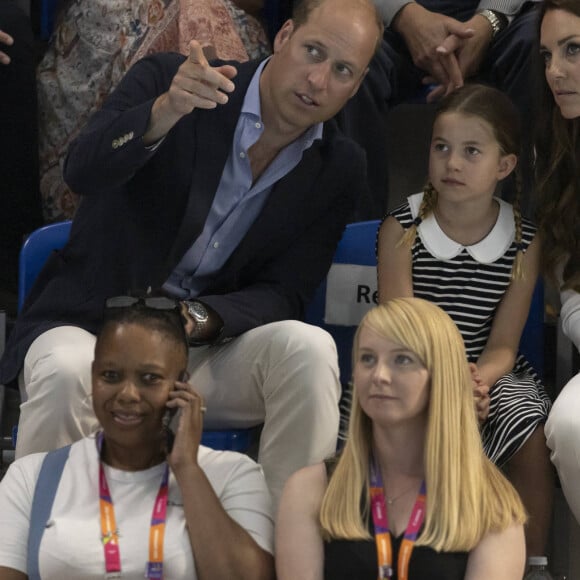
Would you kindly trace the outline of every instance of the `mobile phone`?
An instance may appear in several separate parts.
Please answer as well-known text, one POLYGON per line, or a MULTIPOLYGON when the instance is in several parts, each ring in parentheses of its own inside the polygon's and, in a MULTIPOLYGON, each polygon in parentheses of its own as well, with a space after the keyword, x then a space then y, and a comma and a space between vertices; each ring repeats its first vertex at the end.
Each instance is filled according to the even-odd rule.
POLYGON ((163 431, 166 437, 166 444, 167 454, 170 454, 172 450, 175 438, 175 434, 172 429, 172 425, 171 425, 177 411, 177 407, 172 409, 167 409, 164 414, 162 421, 163 431))
MULTIPOLYGON (((172 423, 177 412, 179 408, 168 408, 165 412, 162 421, 162 426, 167 438, 166 442, 167 454, 170 454, 172 450, 175 438, 175 434, 172 429, 172 423)), ((189 378, 189 374, 185 369, 180 375, 178 380, 181 382, 186 382, 189 378)))

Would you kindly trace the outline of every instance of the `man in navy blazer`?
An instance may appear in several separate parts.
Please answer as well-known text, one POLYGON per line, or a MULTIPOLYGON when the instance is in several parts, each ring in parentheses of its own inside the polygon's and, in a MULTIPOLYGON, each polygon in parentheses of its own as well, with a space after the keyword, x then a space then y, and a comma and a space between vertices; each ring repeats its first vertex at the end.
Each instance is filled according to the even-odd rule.
POLYGON ((338 422, 339 383, 335 346, 329 335, 300 321, 306 305, 327 271, 337 244, 359 196, 364 195, 366 161, 362 150, 338 131, 332 119, 358 88, 383 31, 380 18, 370 0, 304 0, 276 36, 273 57, 261 63, 208 63, 199 45, 192 40, 189 57, 160 53, 137 63, 71 146, 64 170, 66 182, 83 196, 66 247, 52 256, 39 277, 12 332, 0 369, 3 382, 18 377, 23 397, 16 455, 58 447, 80 438, 98 427, 90 403, 90 367, 105 300, 137 289, 160 288, 181 302, 191 343, 189 371, 207 406, 206 427, 248 427, 263 423, 259 454, 275 502, 287 477, 299 467, 320 460, 335 449, 338 422))

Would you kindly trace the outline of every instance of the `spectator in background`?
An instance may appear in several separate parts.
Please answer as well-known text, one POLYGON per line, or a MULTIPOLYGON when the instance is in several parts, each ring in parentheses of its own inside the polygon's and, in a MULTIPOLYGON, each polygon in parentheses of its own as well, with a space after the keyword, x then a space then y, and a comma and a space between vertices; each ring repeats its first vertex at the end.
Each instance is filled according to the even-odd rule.
POLYGON ((62 174, 63 163, 69 144, 78 134, 89 118, 102 104, 130 67, 142 57, 158 52, 173 51, 187 54, 190 39, 198 40, 209 58, 242 61, 262 58, 271 52, 262 24, 252 15, 261 12, 261 0, 115 0, 69 0, 62 3, 56 19, 56 26, 45 55, 37 69, 39 100, 40 146, 40 184, 45 221, 73 218, 80 198, 64 182, 62 174))

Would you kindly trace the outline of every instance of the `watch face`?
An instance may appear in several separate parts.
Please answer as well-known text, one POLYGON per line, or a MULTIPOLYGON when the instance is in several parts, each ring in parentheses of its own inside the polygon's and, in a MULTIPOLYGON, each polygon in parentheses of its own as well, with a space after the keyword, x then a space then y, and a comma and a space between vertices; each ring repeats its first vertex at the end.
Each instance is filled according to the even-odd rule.
POLYGON ((189 314, 198 322, 205 322, 208 318, 208 314, 205 308, 201 303, 197 302, 188 302, 188 308, 189 314))

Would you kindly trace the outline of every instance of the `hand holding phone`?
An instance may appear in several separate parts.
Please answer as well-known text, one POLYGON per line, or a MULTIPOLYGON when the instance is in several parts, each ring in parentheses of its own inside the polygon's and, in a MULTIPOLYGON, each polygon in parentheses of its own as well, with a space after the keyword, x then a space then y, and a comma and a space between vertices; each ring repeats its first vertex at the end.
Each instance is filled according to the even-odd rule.
POLYGON ((190 378, 186 375, 182 375, 175 383, 175 388, 169 393, 168 410, 179 409, 178 417, 174 417, 174 410, 171 416, 167 413, 167 421, 171 423, 174 428, 174 439, 168 443, 168 461, 173 471, 187 465, 196 464, 203 427, 203 414, 205 410, 203 398, 187 380, 180 380, 190 378))
POLYGON ((168 408, 165 413, 162 422, 163 430, 166 437, 166 450, 168 456, 172 451, 175 438, 175 434, 172 428, 171 424, 177 412, 177 408, 168 408))
MULTIPOLYGON (((166 446, 168 455, 172 452, 175 439, 175 433, 173 423, 175 417, 178 411, 178 407, 171 407, 166 410, 162 420, 162 426, 166 436, 166 446)), ((180 374, 179 381, 182 382, 187 382, 189 378, 189 373, 185 370, 180 374)))

